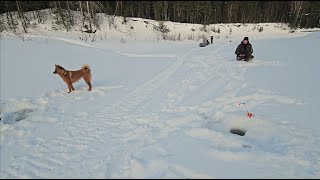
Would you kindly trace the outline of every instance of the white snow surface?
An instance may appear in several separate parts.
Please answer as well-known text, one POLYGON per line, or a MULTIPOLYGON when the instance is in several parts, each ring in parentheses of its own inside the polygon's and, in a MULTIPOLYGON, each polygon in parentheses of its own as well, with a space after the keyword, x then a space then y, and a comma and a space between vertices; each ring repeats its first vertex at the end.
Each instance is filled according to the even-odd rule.
MULTIPOLYGON (((304 32, 300 30, 292 34, 285 30, 263 28, 264 32, 250 32, 255 25, 250 24, 240 30, 235 27, 227 39, 224 34, 214 39, 214 43, 200 49, 198 40, 170 41, 157 40, 158 35, 152 28, 146 29, 141 18, 132 18, 136 24, 134 38, 107 31, 112 38, 102 38, 94 42, 79 40, 77 32, 47 31, 42 29, 24 35, 24 41, 8 32, 3 34, 1 41, 1 88, 0 155, 1 159, 0 178, 320 178, 320 121, 319 108, 320 98, 319 91, 320 63, 318 55, 320 32, 304 32), (74 84, 76 91, 68 94, 66 85, 57 74, 53 74, 54 64, 58 64, 68 70, 78 70, 84 63, 91 66, 93 91, 88 91, 83 79, 74 84), (254 58, 252 62, 236 62, 234 51, 244 36, 248 36, 254 50, 254 58), (229 132, 231 128, 239 128, 246 131, 245 136, 239 136, 229 132), (246 109, 240 102, 246 103, 248 110, 255 115, 251 118, 246 117, 246 109)), ((166 22, 172 33, 180 32, 184 34, 189 29, 198 25, 166 22), (188 28, 179 30, 180 25, 188 28)), ((265 27, 275 26, 271 24, 265 27)))

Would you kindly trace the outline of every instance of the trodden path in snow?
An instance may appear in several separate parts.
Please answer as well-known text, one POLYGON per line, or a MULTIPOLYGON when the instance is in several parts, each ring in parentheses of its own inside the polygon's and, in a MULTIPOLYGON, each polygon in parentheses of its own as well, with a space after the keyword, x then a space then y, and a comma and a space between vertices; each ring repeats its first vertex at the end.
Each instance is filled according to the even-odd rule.
MULTIPOLYGON (((301 132, 296 132, 295 127, 288 127, 284 121, 277 124, 270 122, 266 123, 262 117, 255 117, 255 121, 248 121, 245 116, 239 119, 239 114, 243 109, 235 104, 243 101, 247 102, 252 110, 264 102, 274 102, 282 104, 299 104, 298 100, 284 96, 274 95, 270 92, 259 89, 251 93, 241 94, 246 87, 245 76, 249 68, 256 66, 277 66, 279 63, 263 63, 258 59, 249 65, 242 62, 233 62, 220 55, 223 50, 232 44, 226 42, 204 48, 195 47, 188 50, 168 67, 112 104, 107 106, 100 104, 94 107, 90 106, 75 113, 71 106, 87 101, 92 103, 110 91, 115 91, 123 87, 98 87, 88 94, 85 89, 71 93, 66 101, 65 92, 59 91, 46 94, 33 102, 25 100, 26 106, 32 107, 32 120, 29 122, 19 121, 20 126, 11 133, 9 128, 1 138, 16 137, 11 141, 1 145, 1 150, 13 155, 6 160, 11 163, 0 170, 0 178, 135 178, 202 178, 229 177, 207 170, 199 170, 173 160, 178 157, 176 151, 183 150, 183 145, 192 142, 209 142, 208 148, 209 152, 200 155, 199 159, 206 158, 229 161, 265 162, 270 169, 277 170, 276 174, 280 177, 293 176, 295 168, 285 169, 286 165, 291 167, 320 166, 318 161, 310 162, 300 158, 302 153, 308 152, 313 146, 309 144, 309 149, 298 151, 289 149, 306 136, 301 132), (240 139, 236 136, 232 136, 228 131, 230 127, 239 127, 252 130, 249 127, 257 127, 247 139, 240 139), (269 136, 279 130, 288 132, 288 136, 266 139, 261 138, 262 142, 256 142, 252 137, 259 131, 263 131, 269 136), (42 124, 52 124, 50 129, 42 129, 42 124), (253 155, 248 153, 250 148, 256 151, 253 155), (295 140, 289 139, 292 134, 296 136, 295 140), (44 117, 45 112, 50 112, 50 116, 44 117), (281 154, 283 148, 289 154, 281 154), (279 140, 283 145, 278 148, 279 140), (272 125, 274 130, 268 130, 272 125), (247 122, 242 125, 240 121, 247 122)), ((309 158, 314 158, 320 155, 318 151, 314 151, 309 158)), ((318 139, 305 140, 306 144, 315 143, 318 139)), ((200 164, 195 160, 194 166, 200 164)), ((313 174, 318 173, 315 167, 313 174)), ((188 158, 188 154, 180 157, 188 158)), ((302 172, 299 176, 307 175, 302 172)))

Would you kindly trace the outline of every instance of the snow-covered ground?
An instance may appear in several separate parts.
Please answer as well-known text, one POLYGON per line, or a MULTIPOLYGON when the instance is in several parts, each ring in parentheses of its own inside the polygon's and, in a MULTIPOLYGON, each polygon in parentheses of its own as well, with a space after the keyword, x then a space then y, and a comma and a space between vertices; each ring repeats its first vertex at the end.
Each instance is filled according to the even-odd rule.
POLYGON ((76 39, 76 35, 69 33, 30 33, 23 43, 18 37, 3 36, 1 40, 1 111, 0 178, 7 178, 320 178, 320 118, 318 105, 320 101, 318 77, 320 77, 318 52, 320 33, 278 31, 264 31, 255 35, 244 29, 240 31, 233 30, 234 38, 223 37, 214 40, 214 44, 200 49, 197 41, 152 41, 128 39, 101 39, 94 42, 86 42, 76 39), (93 89, 90 93, 82 80, 74 84, 76 91, 68 94, 67 87, 58 75, 53 74, 55 64, 59 64, 69 70, 78 70, 85 62, 91 66, 93 79, 93 89), (235 61, 234 51, 244 36, 248 36, 253 46, 255 59, 249 63, 235 61), (246 130, 245 136, 239 136, 229 132, 232 127, 246 130), (247 118, 245 107, 239 102, 245 102, 254 117, 247 118))

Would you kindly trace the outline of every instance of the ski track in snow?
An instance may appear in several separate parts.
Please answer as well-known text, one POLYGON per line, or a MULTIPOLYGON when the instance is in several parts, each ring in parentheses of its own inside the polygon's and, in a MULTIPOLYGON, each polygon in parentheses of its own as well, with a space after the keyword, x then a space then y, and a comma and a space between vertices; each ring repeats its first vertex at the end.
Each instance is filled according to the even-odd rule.
MULTIPOLYGON (((187 51, 171 65, 146 82, 129 93, 124 97, 109 106, 88 107, 87 111, 79 112, 76 117, 64 109, 74 103, 80 103, 86 101, 92 101, 110 91, 123 88, 122 86, 114 87, 96 87, 89 94, 84 91, 76 91, 67 96, 64 91, 58 91, 43 95, 33 102, 27 99, 22 102, 13 102, 12 106, 17 106, 17 111, 7 114, 12 119, 24 118, 17 127, 9 126, 10 122, 1 127, 1 133, 6 132, 1 139, 11 135, 20 137, 6 145, 15 148, 15 144, 22 144, 21 154, 13 156, 12 164, 6 168, 1 168, 0 173, 1 178, 119 178, 167 178, 171 177, 184 178, 216 178, 203 172, 169 162, 168 157, 171 153, 171 148, 177 144, 182 136, 202 140, 211 140, 214 148, 208 153, 210 157, 227 161, 248 160, 264 161, 268 158, 268 163, 279 162, 273 167, 283 169, 284 173, 294 173, 280 166, 294 162, 298 166, 315 166, 314 174, 318 173, 316 166, 320 166, 319 159, 315 159, 313 164, 298 157, 302 156, 319 157, 319 151, 309 155, 301 155, 304 151, 291 151, 289 146, 294 146, 296 141, 306 138, 303 131, 298 131, 284 122, 277 124, 273 122, 265 122, 262 116, 254 117, 255 121, 246 121, 245 125, 239 123, 247 118, 239 119, 236 113, 244 109, 235 104, 244 101, 253 109, 263 103, 270 101, 290 105, 298 105, 299 101, 290 97, 275 95, 265 90, 258 90, 248 95, 239 95, 242 89, 246 88, 245 75, 249 68, 260 66, 280 66, 280 62, 274 61, 270 63, 254 60, 251 64, 240 62, 225 61, 225 57, 216 57, 212 60, 212 54, 217 54, 229 44, 224 44, 208 46, 212 50, 196 47, 187 51), (225 135, 230 127, 240 127, 248 129, 259 126, 260 130, 270 135, 278 130, 288 131, 288 135, 294 135, 295 139, 287 137, 268 139, 260 139, 268 143, 271 147, 264 146, 263 142, 255 142, 248 132, 248 139, 238 139, 234 136, 225 135), (159 113, 152 109, 148 114, 148 105, 156 93, 164 97, 160 102, 160 114, 178 114, 180 116, 160 121, 159 113), (50 132, 41 132, 41 129, 34 129, 30 123, 52 123, 52 128, 50 132), (176 133, 178 138, 171 143, 164 145, 160 143, 162 138, 168 138, 169 133, 176 133), (244 147, 255 148, 256 156, 252 157, 244 147), (279 154, 277 148, 287 149, 288 154, 279 154), (54 117, 39 116, 49 111, 54 117), (45 136, 30 138, 36 132, 45 136), (277 147, 278 141, 282 141, 283 147, 277 147), (150 161, 142 155, 153 156, 150 161), (16 134, 9 132, 13 127, 16 134), (222 121, 227 115, 229 120, 222 121), (28 119, 28 114, 32 114, 32 118, 28 119), (73 100, 65 101, 66 97, 73 100), (191 98, 198 99, 198 103, 191 98), (272 126, 276 129, 268 130, 272 126), (60 121, 62 116, 65 121, 60 121), (202 97, 196 96, 207 95, 202 97)), ((305 140, 306 144, 310 144, 320 141, 316 138, 305 140)), ((93 46, 82 43, 83 46, 98 48, 93 46)), ((130 57, 139 56, 134 54, 125 54, 130 57)), ((149 55, 149 57, 161 57, 161 55, 149 55)), ((171 55, 163 55, 163 57, 176 57, 171 55)), ((67 40, 72 44, 77 41, 67 40)))
MULTIPOLYGON (((33 35, 27 35, 25 36, 37 38, 50 39, 54 39, 62 41, 73 44, 81 46, 93 48, 103 50, 108 50, 102 47, 94 46, 92 45, 81 41, 64 38, 52 37, 45 36, 33 35)), ((177 56, 174 54, 141 54, 125 53, 117 51, 113 51, 114 53, 129 57, 137 57, 135 58, 144 57, 162 57, 173 58, 177 56)))

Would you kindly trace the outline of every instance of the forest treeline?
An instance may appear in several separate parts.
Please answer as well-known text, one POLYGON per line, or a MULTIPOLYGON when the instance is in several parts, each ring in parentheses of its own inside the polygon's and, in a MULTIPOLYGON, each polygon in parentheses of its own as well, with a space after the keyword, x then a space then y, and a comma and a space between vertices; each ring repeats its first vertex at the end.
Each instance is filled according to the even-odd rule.
POLYGON ((16 12, 23 28, 26 30, 28 26, 28 19, 23 15, 29 11, 36 11, 34 16, 40 23, 42 16, 39 10, 46 9, 50 9, 59 18, 59 22, 67 29, 76 23, 73 11, 78 11, 83 23, 88 22, 90 30, 94 26, 99 27, 99 22, 96 17, 96 13, 104 13, 110 15, 128 17, 137 17, 162 21, 169 21, 185 23, 195 23, 204 25, 218 23, 288 23, 291 28, 295 28, 300 27, 305 28, 320 27, 320 1, 0 1, 0 14, 6 13, 6 21, 11 22, 13 26, 16 20, 12 14, 16 12))

